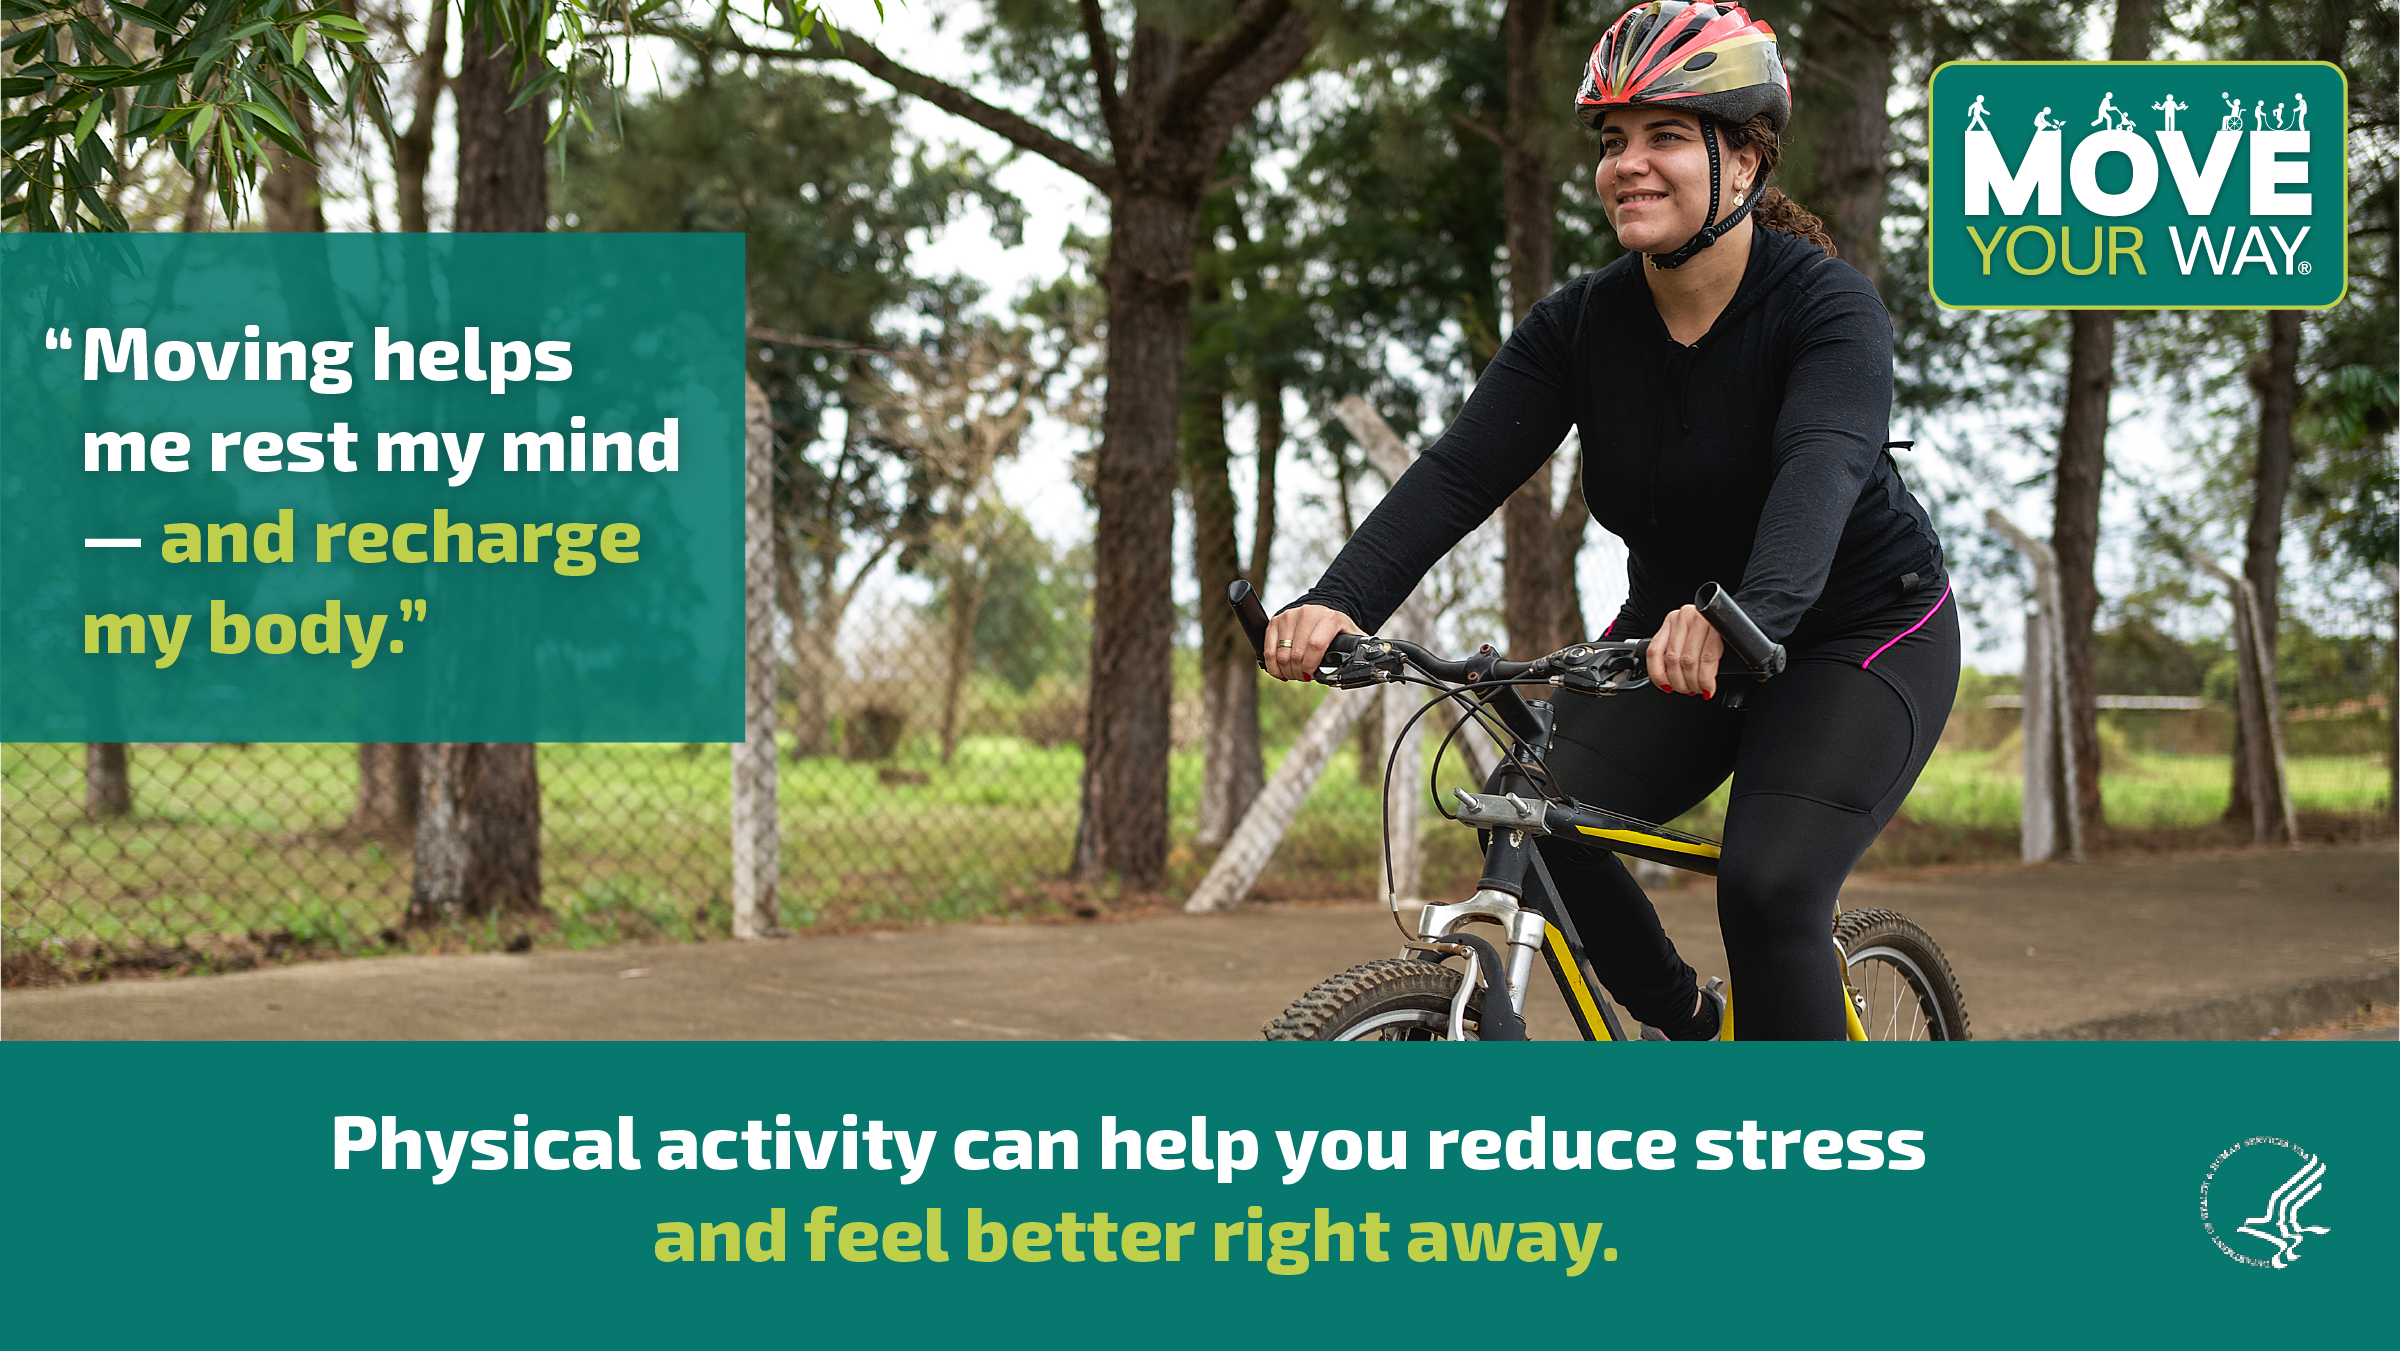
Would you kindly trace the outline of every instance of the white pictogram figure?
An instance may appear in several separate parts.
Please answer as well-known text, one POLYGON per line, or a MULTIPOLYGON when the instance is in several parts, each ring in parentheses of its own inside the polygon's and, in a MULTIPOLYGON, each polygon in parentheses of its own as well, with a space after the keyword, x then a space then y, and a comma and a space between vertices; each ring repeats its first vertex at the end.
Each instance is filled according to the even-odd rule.
POLYGON ((2164 113, 2164 130, 2171 131, 2176 130, 2175 119, 2177 113, 2188 109, 2191 105, 2180 103, 2171 92, 2162 102, 2151 104, 2152 109, 2164 113))
POLYGON ((2238 1232, 2261 1239, 2275 1247, 2277 1254, 2270 1265, 2280 1270, 2298 1256, 2297 1249, 2305 1234, 2328 1234, 2326 1227, 2299 1224, 2298 1210, 2322 1190, 2322 1178, 2327 1170, 2317 1156, 2310 1155, 2304 1165, 2271 1194, 2266 1215, 2244 1219, 2238 1232), (2273 1232, 2256 1227, 2273 1223, 2273 1232))
POLYGON ((2273 114, 2275 127, 2277 130, 2283 129, 2286 105, 2279 103, 2273 114))
POLYGON ((2090 125, 2095 126, 2104 126, 2115 130, 2115 121, 2114 116, 2118 111, 2113 103, 2113 91, 2105 92, 2094 120, 2090 125))
POLYGON ((2267 116, 2262 99, 2254 102, 2253 113, 2253 127, 2257 130, 2266 130, 2267 116))
POLYGON ((1969 109, 1969 131, 1988 131, 1985 120, 1988 112, 1984 96, 1979 94, 1972 103, 1969 109))
POLYGON ((2308 107, 2304 94, 2295 94, 2295 130, 2305 131, 2308 107))
POLYGON ((2243 111, 2241 101, 2221 91, 2220 97, 2225 100, 2230 111, 2221 122, 2221 130, 2234 131, 2238 132, 2243 130, 2243 111))
POLYGON ((2050 116, 2052 110, 2049 106, 2045 106, 2037 113, 2035 121, 2037 134, 2043 131, 2056 130, 2063 130, 2065 124, 2061 121, 2053 121, 2050 116))

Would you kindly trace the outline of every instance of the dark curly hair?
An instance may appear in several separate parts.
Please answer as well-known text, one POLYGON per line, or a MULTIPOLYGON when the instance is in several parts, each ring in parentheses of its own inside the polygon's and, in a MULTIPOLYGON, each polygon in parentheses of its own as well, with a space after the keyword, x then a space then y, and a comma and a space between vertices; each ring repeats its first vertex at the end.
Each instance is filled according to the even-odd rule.
POLYGON ((1821 219, 1785 195, 1781 190, 1766 184, 1783 156, 1780 138, 1767 116, 1762 113, 1738 125, 1719 122, 1727 148, 1732 151, 1754 147, 1761 153, 1761 165, 1752 190, 1757 194, 1751 213, 1759 225, 1808 240, 1822 248, 1828 256, 1838 256, 1837 248, 1825 230, 1821 219))

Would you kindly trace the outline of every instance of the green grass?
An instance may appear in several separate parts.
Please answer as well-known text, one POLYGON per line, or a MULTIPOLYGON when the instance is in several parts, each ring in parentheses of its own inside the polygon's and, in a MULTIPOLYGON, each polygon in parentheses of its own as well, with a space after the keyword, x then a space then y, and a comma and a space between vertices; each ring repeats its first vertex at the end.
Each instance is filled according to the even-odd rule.
MULTIPOLYGON (((2231 771, 2230 756, 2131 753, 2111 758, 2102 771, 2101 786, 2105 814, 2111 826, 2139 829, 2200 827, 2215 821, 2227 806, 2231 771)), ((1908 801, 1907 812, 1917 820, 1961 827, 2000 830, 2017 828, 2022 811, 2022 769, 2015 754, 1984 751, 1937 751, 1908 801)), ((2353 814, 2377 811, 2389 801, 2386 767, 2369 757, 2303 756, 2287 760, 2287 780, 2297 811, 2353 814)))
MULTIPOLYGON (((9 949, 39 948, 70 968, 104 966, 134 952, 174 951, 194 970, 298 953, 361 953, 385 949, 406 905, 408 860, 345 830, 356 789, 355 749, 347 744, 133 746, 134 815, 105 825, 85 822, 80 744, 0 746, 0 845, 6 868, 0 915, 9 949)), ((946 922, 1055 910, 1076 824, 1081 755, 1072 745, 1044 750, 1012 735, 966 737, 946 767, 922 737, 881 765, 818 758, 779 765, 783 923, 789 927, 946 922)), ((708 939, 728 932, 729 770, 723 748, 640 744, 543 745, 543 885, 550 912, 539 941, 579 948, 627 941, 708 939)), ((1321 777, 1260 888, 1268 896, 1371 895, 1378 875, 1379 788, 1359 782, 1348 746, 1321 777)), ((2112 826, 2202 827, 2222 813, 2230 764, 2224 755, 2123 754, 2102 781, 2112 826)), ((2021 798, 2014 756, 1990 751, 1937 751, 1905 811, 1910 830, 2014 837, 2021 798)), ((2290 761, 2291 783, 2302 812, 2368 813, 2386 803, 2387 771, 2374 757, 2307 756, 2290 761)), ((1190 842, 1202 771, 1198 752, 1181 752, 1170 762, 1171 892, 1195 884, 1205 860, 1190 842)), ((1472 875, 1473 834, 1436 820, 1425 823, 1430 883, 1472 875)), ((407 946, 498 947, 517 936, 494 923, 405 937, 407 946)), ((1676 824, 1713 836, 1722 830, 1724 790, 1676 824)), ((1454 764, 1444 783, 1465 783, 1454 764)))

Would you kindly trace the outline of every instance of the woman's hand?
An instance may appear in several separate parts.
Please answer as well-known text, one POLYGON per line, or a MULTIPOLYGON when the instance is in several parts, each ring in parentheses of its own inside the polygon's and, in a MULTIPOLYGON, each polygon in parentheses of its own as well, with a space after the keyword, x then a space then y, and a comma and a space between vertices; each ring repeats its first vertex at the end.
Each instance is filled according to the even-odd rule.
POLYGON ((1653 684, 1665 691, 1713 698, 1719 664, 1725 650, 1722 637, 1695 606, 1687 605, 1667 616, 1647 649, 1647 672, 1653 684))
POLYGON ((1364 633, 1347 615, 1331 608, 1314 604, 1300 606, 1271 617, 1265 639, 1264 667, 1269 674, 1280 680, 1295 681, 1310 679, 1316 671, 1329 642, 1339 633, 1364 633))

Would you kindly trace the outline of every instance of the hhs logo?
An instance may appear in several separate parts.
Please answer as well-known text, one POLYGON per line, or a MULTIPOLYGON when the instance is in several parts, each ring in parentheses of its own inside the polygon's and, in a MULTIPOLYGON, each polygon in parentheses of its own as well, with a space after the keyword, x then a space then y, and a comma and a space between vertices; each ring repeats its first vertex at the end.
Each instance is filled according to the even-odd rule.
POLYGON ((2346 91, 2340 70, 2321 63, 1952 63, 1935 72, 1929 281, 1937 301, 1956 308, 2310 308, 2338 301, 2346 271, 2344 130, 2346 91))

